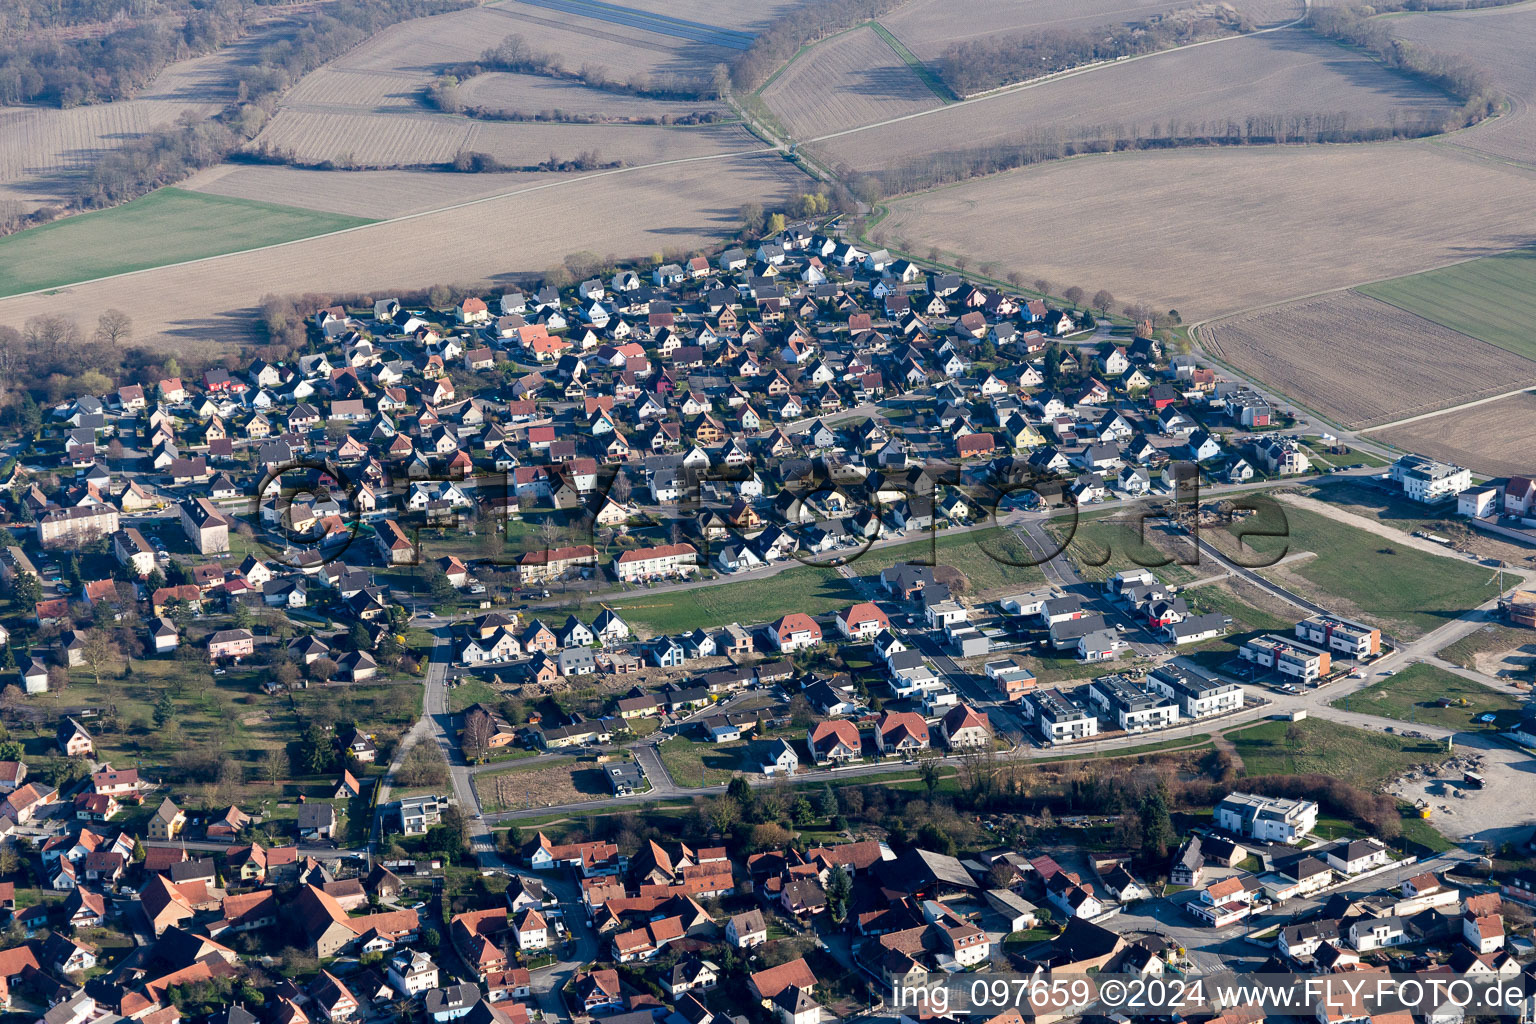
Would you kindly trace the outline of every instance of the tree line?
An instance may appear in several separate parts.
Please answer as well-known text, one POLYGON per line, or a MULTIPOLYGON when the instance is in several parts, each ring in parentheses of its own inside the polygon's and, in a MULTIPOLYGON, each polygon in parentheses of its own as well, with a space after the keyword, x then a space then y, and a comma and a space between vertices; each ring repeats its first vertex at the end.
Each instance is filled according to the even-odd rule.
POLYGON ((335 0, 330 5, 301 14, 302 24, 291 36, 263 47, 254 62, 242 68, 236 87, 236 100, 212 121, 186 115, 171 126, 128 141, 100 157, 87 172, 74 204, 81 209, 99 208, 130 200, 228 158, 236 149, 255 136, 276 109, 279 97, 300 78, 392 24, 466 7, 469 0, 335 0))
POLYGON ((1458 56, 1432 50, 1393 36, 1387 23, 1373 20, 1374 7, 1332 7, 1310 9, 1307 25, 1315 33, 1325 38, 1364 49, 1386 65, 1439 89, 1462 103, 1458 127, 1473 123, 1496 112, 1503 103, 1503 96, 1490 85, 1472 63, 1458 56))
POLYGON ((898 5, 901 0, 822 0, 822 2, 792 8, 773 20, 756 35, 750 47, 735 58, 729 68, 730 83, 740 92, 750 92, 758 88, 781 66, 794 57, 799 48, 818 39, 879 17, 898 5))
POLYGON ((460 92, 463 81, 454 75, 441 75, 425 88, 423 96, 427 105, 444 113, 457 114, 480 120, 512 122, 533 122, 579 124, 627 124, 681 126, 716 123, 732 116, 722 110, 694 110, 684 114, 616 115, 568 111, 560 108, 547 108, 536 111, 525 111, 494 106, 466 104, 460 92))
POLYGON ((986 37, 950 45, 937 63, 943 83, 961 97, 1092 63, 1145 54, 1232 33, 1251 31, 1252 26, 1247 17, 1223 5, 1214 7, 1209 14, 1192 15, 1186 10, 1138 22, 1079 30, 1052 29, 986 37))
POLYGON ((559 54, 535 49, 523 36, 514 33, 504 37, 500 43, 485 50, 477 61, 447 65, 428 96, 429 103, 451 112, 460 112, 451 108, 456 100, 453 91, 460 82, 488 72, 502 72, 528 74, 568 81, 609 92, 667 100, 703 100, 720 98, 728 79, 722 65, 709 76, 674 73, 636 74, 622 80, 611 77, 607 69, 601 65, 585 64, 574 70, 567 68, 559 54))
POLYGON ((231 0, 177 4, 177 16, 129 23, 98 35, 72 38, 36 31, 113 19, 126 5, 119 0, 76 0, 62 5, 41 0, 15 0, 0 7, 0 78, 0 104, 41 103, 64 108, 127 99, 147 85, 168 64, 225 46, 245 33, 247 3, 231 0))
POLYGON ((885 168, 863 173, 844 165, 837 172, 857 197, 871 203, 884 196, 900 194, 1067 157, 1100 153, 1202 146, 1232 146, 1360 142, 1423 137, 1441 133, 1466 123, 1459 113, 1450 117, 1404 117, 1393 111, 1384 120, 1364 119, 1350 112, 1315 112, 1266 113, 1179 123, 1118 124, 1030 130, 998 142, 928 154, 885 168))
POLYGON ((567 172, 617 169, 626 166, 624 160, 605 160, 599 150, 585 150, 567 158, 551 152, 546 160, 532 164, 506 164, 491 154, 479 151, 461 150, 448 161, 403 163, 378 163, 363 161, 348 153, 334 159, 306 160, 299 158, 294 150, 262 143, 229 154, 228 159, 233 162, 288 166, 299 169, 331 171, 377 171, 381 170, 468 173, 492 173, 554 171, 567 172))

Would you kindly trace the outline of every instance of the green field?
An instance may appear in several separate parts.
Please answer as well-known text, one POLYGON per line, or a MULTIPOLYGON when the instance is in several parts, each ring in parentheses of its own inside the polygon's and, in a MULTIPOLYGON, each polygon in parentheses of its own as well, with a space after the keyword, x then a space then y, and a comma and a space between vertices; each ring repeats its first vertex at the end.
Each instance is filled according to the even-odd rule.
MULTIPOLYGON (((1194 572, 1151 543, 1144 542, 1134 521, 1102 515, 1081 517, 1074 527, 1068 518, 1053 519, 1046 526, 1058 542, 1067 541, 1066 553, 1078 568, 1079 575, 1089 581, 1104 581, 1121 571, 1148 568, 1163 583, 1176 584, 1195 579, 1194 572)), ((1150 520, 1145 524, 1148 534, 1159 524, 1160 520, 1150 520)), ((1191 547, 1187 541, 1179 541, 1185 549, 1191 547)))
MULTIPOLYGON (((1247 562, 1273 578, 1280 572, 1261 568, 1263 562, 1291 553, 1311 551, 1316 557, 1286 564, 1284 573, 1311 582, 1324 604, 1331 595, 1349 602, 1357 614, 1408 638, 1422 635, 1497 596, 1497 585, 1487 569, 1453 558, 1435 555, 1293 506, 1276 505, 1228 529, 1285 530, 1286 536, 1246 536, 1247 562)), ((1207 530, 1207 538, 1224 541, 1222 546, 1232 551, 1232 539, 1207 530)))
POLYGON ((1361 287, 1356 290, 1529 359, 1536 359, 1536 338, 1529 326, 1536 317, 1536 249, 1523 249, 1361 287))
POLYGON ((1009 530, 992 528, 924 538, 909 543, 874 549, 852 564, 854 571, 865 576, 877 576, 882 570, 906 562, 946 565, 954 568, 966 576, 971 586, 971 595, 1012 588, 1041 586, 1045 581, 1044 574, 1022 541, 1009 530))
POLYGON ((675 738, 667 741, 658 748, 661 760, 674 782, 681 786, 692 787, 720 785, 728 783, 735 773, 742 771, 748 741, 738 741, 718 744, 675 738))
POLYGON ((1486 730, 1513 725, 1518 719, 1522 702, 1512 696, 1494 691, 1474 681, 1425 663, 1417 663, 1350 696, 1334 701, 1332 706, 1409 722, 1458 729, 1486 730), (1480 724, 1474 720, 1484 713, 1494 713, 1499 717, 1494 724, 1480 724), (1442 697, 1458 702, 1446 708, 1436 705, 1442 697))
POLYGON ((115 208, 70 217, 0 239, 0 296, 56 287, 91 279, 256 248, 372 223, 366 219, 241 199, 195 193, 173 188, 165 188, 115 208))
POLYGON ((763 579, 705 587, 698 586, 653 596, 643 596, 610 604, 631 626, 640 627, 652 634, 672 633, 736 622, 748 625, 774 620, 790 612, 800 611, 813 615, 851 605, 860 599, 849 581, 830 567, 798 566, 763 579))
POLYGON ((1374 790, 1414 765, 1440 762, 1451 756, 1442 743, 1431 741, 1410 741, 1391 734, 1379 734, 1318 718, 1310 718, 1298 722, 1270 721, 1226 734, 1243 760, 1245 774, 1252 776, 1295 774, 1321 774, 1343 779, 1360 788, 1374 790), (1294 745, 1285 737, 1291 728, 1298 730, 1294 745))

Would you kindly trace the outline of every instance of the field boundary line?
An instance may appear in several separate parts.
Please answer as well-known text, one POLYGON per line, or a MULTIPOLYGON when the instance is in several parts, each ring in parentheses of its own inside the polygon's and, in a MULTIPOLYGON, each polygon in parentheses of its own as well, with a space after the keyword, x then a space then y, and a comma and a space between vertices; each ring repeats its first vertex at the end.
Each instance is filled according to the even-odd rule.
POLYGON ((945 105, 957 103, 960 99, 925 62, 920 59, 887 28, 876 19, 868 23, 874 32, 927 88, 945 105))
POLYGON ((863 22, 850 27, 801 45, 791 57, 782 64, 759 86, 748 94, 754 97, 758 97, 806 53, 828 41, 869 26, 873 22, 863 22))
POLYGON ((0 299, 0 303, 10 299, 39 295, 55 295, 67 293, 69 289, 99 282, 225 259, 250 253, 273 250, 322 238, 328 238, 422 218, 554 188, 578 184, 605 177, 684 164, 768 155, 783 156, 782 149, 767 147, 701 155, 592 172, 575 177, 534 185, 390 218, 380 219, 373 222, 278 243, 108 275, 7 295, 0 299))
POLYGON ((1523 387, 1438 410, 1430 411, 1382 424, 1361 428, 1360 433, 1369 433, 1396 428, 1431 419, 1524 394, 1536 391, 1536 383, 1528 383, 1523 387))
POLYGON ((1242 33, 1201 41, 1154 52, 1115 60, 1098 62, 1000 88, 996 90, 967 97, 937 108, 907 114, 805 140, 806 144, 819 143, 909 120, 969 104, 975 104, 1101 70, 1161 56, 1238 39, 1244 39, 1292 28, 1304 23, 1310 10, 1311 0, 1305 0, 1303 16, 1284 24, 1242 33))

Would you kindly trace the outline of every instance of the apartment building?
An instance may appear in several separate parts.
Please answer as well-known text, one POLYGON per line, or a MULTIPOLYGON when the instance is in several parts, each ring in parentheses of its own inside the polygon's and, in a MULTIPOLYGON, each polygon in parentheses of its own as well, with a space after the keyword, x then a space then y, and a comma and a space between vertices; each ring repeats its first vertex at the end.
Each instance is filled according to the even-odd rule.
POLYGON ((1234 791, 1226 797, 1215 807, 1215 821, 1218 827, 1230 833, 1267 842, 1294 844, 1316 828, 1318 807, 1314 801, 1272 797, 1234 791))
POLYGON ((1239 651, 1239 657, 1265 669, 1270 669, 1303 683, 1312 682, 1327 674, 1332 666, 1329 652, 1315 649, 1282 636, 1267 634, 1246 641, 1239 651))
POLYGON ((1242 685, 1189 676, 1174 667, 1165 665, 1151 672, 1147 678, 1147 687, 1177 702, 1182 718, 1198 719, 1223 714, 1240 709, 1245 703, 1245 691, 1242 685))
POLYGON ((1380 630, 1362 623, 1331 616, 1317 615, 1296 623, 1295 632, 1296 638, 1314 647, 1337 652, 1355 659, 1366 658, 1379 654, 1381 649, 1381 637, 1380 630))
POLYGON ((1434 503, 1457 494, 1471 486, 1471 475, 1469 470, 1452 464, 1439 462, 1426 456, 1410 453, 1399 458, 1389 470, 1389 479, 1398 484, 1409 499, 1425 503, 1434 503))
POLYGON ((1088 698, 1099 710, 1100 716, 1114 722, 1121 730, 1130 733, 1166 728, 1179 720, 1179 706, 1173 699, 1158 692, 1140 687, 1124 676, 1116 674, 1094 679, 1088 686, 1088 698))
POLYGON ((687 542, 628 551, 616 557, 613 564, 616 577, 621 580, 631 582, 653 577, 692 573, 697 567, 697 552, 694 546, 687 542))
POLYGON ((1087 708, 1083 700, 1075 700, 1059 689, 1051 688, 1031 693, 1025 700, 1025 705, 1032 716, 1043 739, 1052 744, 1078 741, 1098 735, 1098 717, 1087 708))

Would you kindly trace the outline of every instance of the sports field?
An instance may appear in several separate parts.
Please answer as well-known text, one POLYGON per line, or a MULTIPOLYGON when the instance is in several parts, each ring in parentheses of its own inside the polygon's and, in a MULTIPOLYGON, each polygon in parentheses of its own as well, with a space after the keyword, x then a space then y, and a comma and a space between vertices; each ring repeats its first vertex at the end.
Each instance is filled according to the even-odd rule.
POLYGON ((1527 248, 1361 287, 1357 290, 1425 318, 1527 358, 1536 359, 1536 336, 1529 327, 1536 317, 1536 250, 1527 248))
POLYGON ((0 297, 201 258, 242 251, 372 223, 366 219, 253 201, 166 188, 116 208, 71 217, 0 239, 0 297))

